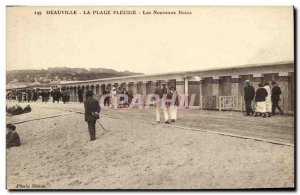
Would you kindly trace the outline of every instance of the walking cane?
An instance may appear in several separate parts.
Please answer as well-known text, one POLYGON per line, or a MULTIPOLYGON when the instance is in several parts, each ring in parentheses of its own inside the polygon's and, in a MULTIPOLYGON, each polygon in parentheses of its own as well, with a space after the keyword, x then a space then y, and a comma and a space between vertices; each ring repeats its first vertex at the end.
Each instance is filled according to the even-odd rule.
POLYGON ((105 129, 97 119, 97 122, 102 128, 105 132, 107 132, 109 131, 105 129))

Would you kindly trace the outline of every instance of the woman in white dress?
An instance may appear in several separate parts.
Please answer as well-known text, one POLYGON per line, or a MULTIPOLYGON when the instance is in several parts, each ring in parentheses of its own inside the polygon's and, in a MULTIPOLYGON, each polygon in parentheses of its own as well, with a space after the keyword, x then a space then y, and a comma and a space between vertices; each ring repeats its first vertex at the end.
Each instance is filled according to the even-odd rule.
POLYGON ((267 81, 263 84, 265 85, 264 87, 266 90, 268 94, 266 98, 266 115, 267 117, 271 117, 272 109, 271 93, 271 89, 269 83, 267 81))
POLYGON ((255 117, 258 116, 266 117, 266 98, 268 94, 265 88, 264 89, 264 85, 263 83, 259 83, 258 86, 259 87, 256 91, 255 99, 256 105, 255 115, 254 115, 255 117))
POLYGON ((117 104, 116 100, 117 92, 115 88, 116 87, 112 87, 111 94, 111 105, 115 110, 117 107, 116 102, 117 104))

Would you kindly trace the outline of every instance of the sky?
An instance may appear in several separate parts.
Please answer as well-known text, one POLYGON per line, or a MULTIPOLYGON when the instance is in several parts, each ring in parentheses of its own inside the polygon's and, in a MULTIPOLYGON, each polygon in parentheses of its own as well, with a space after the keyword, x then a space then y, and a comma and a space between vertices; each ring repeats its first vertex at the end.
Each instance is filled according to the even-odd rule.
POLYGON ((7 70, 24 69, 46 69, 50 67, 91 68, 109 68, 121 71, 141 72, 146 74, 205 69, 210 68, 218 68, 259 63, 267 63, 283 61, 289 61, 294 59, 294 44, 293 7, 288 7, 7 7, 7 26, 6 30, 7 42, 7 49, 6 62, 7 70), (142 14, 130 15, 86 15, 82 12, 102 11, 133 10, 142 14), (82 14, 72 15, 47 15, 46 10, 74 10, 82 14), (152 13, 156 10, 177 12, 177 15, 143 15, 143 11, 152 13), (193 13, 192 14, 178 15, 179 10, 193 13), (41 11, 42 15, 34 14, 41 11))

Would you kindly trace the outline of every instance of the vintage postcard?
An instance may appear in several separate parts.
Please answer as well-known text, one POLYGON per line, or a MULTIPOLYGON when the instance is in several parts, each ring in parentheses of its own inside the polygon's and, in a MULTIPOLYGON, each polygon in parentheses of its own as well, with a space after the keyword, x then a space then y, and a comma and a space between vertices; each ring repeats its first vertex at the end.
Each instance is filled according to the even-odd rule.
POLYGON ((295 189, 295 75, 294 48, 294 8, 277 6, 251 7, 231 7, 123 6, 52 7, 48 6, 6 6, 6 13, 6 100, 6 186, 7 190, 58 189, 157 189, 295 189))

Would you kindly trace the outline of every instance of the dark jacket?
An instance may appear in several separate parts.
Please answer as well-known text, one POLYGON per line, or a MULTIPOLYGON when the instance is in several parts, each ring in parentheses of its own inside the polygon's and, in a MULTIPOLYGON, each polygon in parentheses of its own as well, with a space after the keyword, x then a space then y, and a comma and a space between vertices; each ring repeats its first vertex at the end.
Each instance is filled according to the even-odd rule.
POLYGON ((53 96, 54 100, 58 101, 59 100, 61 96, 61 92, 60 91, 56 91, 56 93, 55 91, 53 95, 55 96, 53 96))
POLYGON ((253 86, 251 85, 247 85, 249 86, 245 86, 244 89, 244 99, 247 100, 253 100, 255 95, 255 90, 253 86))
POLYGON ((282 93, 282 92, 279 86, 275 85, 274 87, 273 85, 271 99, 273 101, 279 101, 280 96, 282 93))
POLYGON ((8 148, 16 146, 20 146, 21 144, 20 138, 17 132, 15 131, 8 131, 6 135, 6 147, 8 148))
POLYGON ((30 105, 28 105, 23 109, 23 113, 26 113, 31 112, 31 108, 30 105))
POLYGON ((255 101, 258 102, 262 102, 266 101, 266 98, 268 94, 265 88, 258 88, 256 92, 255 101))
POLYGON ((128 90, 128 92, 127 90, 125 94, 129 97, 127 98, 133 98, 134 96, 133 95, 133 91, 132 90, 128 90))
POLYGON ((156 89, 155 87, 154 94, 157 94, 159 97, 160 98, 164 97, 163 96, 163 90, 159 87, 157 87, 156 89))
POLYGON ((24 114, 22 113, 24 112, 22 107, 18 106, 12 106, 14 107, 9 107, 7 110, 8 113, 14 115, 24 114))
POLYGON ((103 93, 104 94, 109 94, 110 93, 109 90, 105 89, 103 93))
POLYGON ((166 98, 168 101, 166 103, 167 106, 171 106, 171 103, 174 103, 172 102, 173 98, 175 99, 174 104, 175 106, 179 106, 179 104, 178 95, 176 91, 175 93, 169 92, 166 97, 166 98))
POLYGON ((83 93, 84 92, 80 89, 78 89, 77 93, 78 95, 82 95, 83 93))
POLYGON ((94 121, 98 119, 100 117, 98 117, 94 114, 95 112, 99 113, 100 111, 100 107, 99 102, 91 97, 89 97, 84 104, 85 110, 85 121, 94 121))
POLYGON ((166 106, 171 106, 173 94, 170 92, 169 92, 166 97, 166 101, 167 100, 165 103, 166 106))
POLYGON ((166 86, 163 86, 162 90, 163 94, 167 94, 168 92, 168 90, 166 86))
POLYGON ((179 99, 177 91, 175 92, 171 95, 176 96, 175 103, 176 106, 179 106, 179 99))

